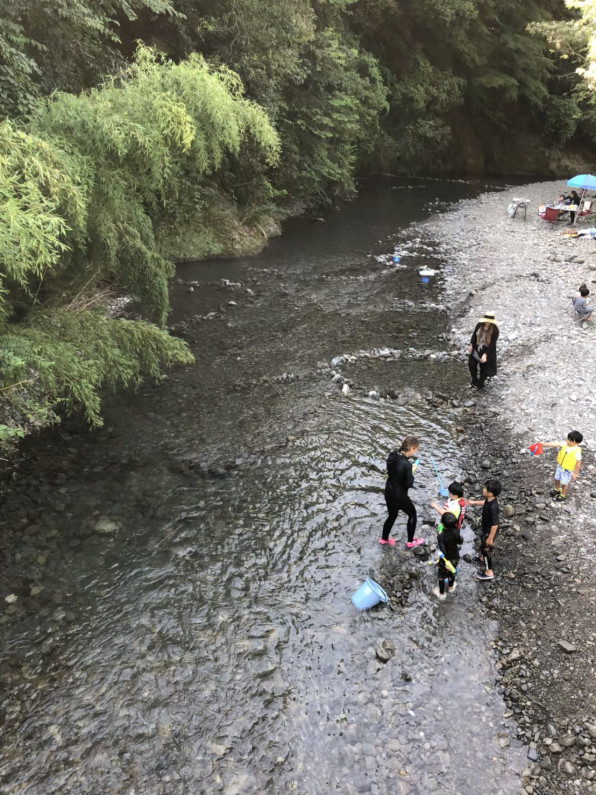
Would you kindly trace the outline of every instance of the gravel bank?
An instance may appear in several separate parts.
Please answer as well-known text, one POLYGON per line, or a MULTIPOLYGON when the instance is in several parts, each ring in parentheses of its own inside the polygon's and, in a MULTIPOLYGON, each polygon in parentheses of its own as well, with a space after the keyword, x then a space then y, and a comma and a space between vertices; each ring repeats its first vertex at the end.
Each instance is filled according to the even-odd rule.
POLYGON ((537 205, 560 194, 563 182, 545 182, 481 196, 478 200, 461 202, 454 210, 425 224, 425 232, 438 246, 447 263, 444 295, 455 320, 451 335, 463 354, 473 327, 484 311, 496 312, 501 333, 499 345, 499 375, 478 398, 478 405, 469 416, 464 443, 472 450, 468 483, 472 492, 487 475, 499 476, 504 486, 501 506, 509 505, 495 556, 498 580, 478 584, 478 596, 488 613, 499 621, 497 684, 505 700, 506 713, 516 718, 518 737, 529 744, 528 766, 523 775, 523 795, 558 795, 596 792, 596 587, 594 573, 596 554, 593 511, 596 483, 593 451, 596 438, 594 375, 596 368, 596 327, 581 328, 572 311, 570 297, 583 281, 596 293, 596 244, 589 239, 562 239, 565 223, 548 224, 536 215, 537 205), (567 504, 555 504, 548 495, 555 464, 555 450, 533 460, 525 450, 532 441, 564 438, 573 427, 584 433, 584 462, 578 481, 571 486, 567 504), (526 218, 509 219, 505 210, 514 195, 532 200, 526 218))

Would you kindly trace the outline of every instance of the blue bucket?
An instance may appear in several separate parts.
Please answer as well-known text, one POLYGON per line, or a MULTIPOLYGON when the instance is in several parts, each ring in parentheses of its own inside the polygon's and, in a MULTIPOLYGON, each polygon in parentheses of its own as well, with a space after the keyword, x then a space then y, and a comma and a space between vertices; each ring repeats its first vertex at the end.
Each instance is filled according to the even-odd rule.
POLYGON ((401 256, 399 255, 394 254, 392 258, 394 264, 399 264, 401 261, 401 256))
POLYGON ((351 598, 352 603, 360 610, 364 610, 368 609, 382 601, 387 603, 388 599, 386 592, 375 582, 369 578, 354 592, 351 598))

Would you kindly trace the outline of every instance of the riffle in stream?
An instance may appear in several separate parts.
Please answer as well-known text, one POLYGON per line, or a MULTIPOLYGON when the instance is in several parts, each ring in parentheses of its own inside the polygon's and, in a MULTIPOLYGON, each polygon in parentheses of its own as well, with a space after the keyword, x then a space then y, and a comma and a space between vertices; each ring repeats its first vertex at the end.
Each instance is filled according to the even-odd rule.
MULTIPOLYGON (((172 374, 161 386, 106 400, 106 428, 94 433, 66 426, 32 441, 5 501, 1 536, 4 555, 4 592, 19 597, 0 616, 3 740, 0 758, 1 793, 252 793, 263 792, 481 795, 517 793, 525 752, 508 739, 512 729, 495 688, 490 642, 495 631, 481 615, 472 566, 462 563, 458 591, 442 604, 433 599, 436 571, 404 548, 404 517, 397 519, 394 550, 377 544, 385 514, 383 491, 386 456, 408 433, 421 437, 421 465, 412 494, 422 523, 437 489, 428 454, 439 462, 446 482, 464 469, 457 440, 466 383, 465 365, 450 354, 448 313, 441 310, 440 276, 422 285, 417 269, 444 265, 408 234, 407 226, 443 203, 474 194, 469 183, 378 183, 324 223, 295 222, 259 259, 181 266, 173 292, 173 327, 190 342, 198 365, 172 374), (369 574, 397 595, 389 605, 360 614, 350 603, 350 595, 369 574), (384 349, 403 351, 401 359, 362 356, 333 369, 328 365, 335 356, 384 349), (396 644, 395 658, 382 664, 373 649, 385 638, 396 644), (374 257, 391 252, 395 244, 405 252, 399 269, 374 257), (423 399, 427 391, 445 395, 438 408, 423 399), (377 399, 387 389, 396 399, 377 399)), ((464 552, 472 551, 472 531, 467 528, 464 552)), ((419 524, 420 533, 432 539, 433 527, 419 524)))

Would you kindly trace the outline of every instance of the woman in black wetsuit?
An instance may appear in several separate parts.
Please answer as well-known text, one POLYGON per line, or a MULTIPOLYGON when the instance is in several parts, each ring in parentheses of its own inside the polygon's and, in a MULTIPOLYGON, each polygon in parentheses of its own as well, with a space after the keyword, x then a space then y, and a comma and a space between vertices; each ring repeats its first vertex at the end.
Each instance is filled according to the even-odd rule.
POLYGON ((408 490, 413 486, 414 480, 412 464, 408 458, 417 452, 419 445, 418 438, 409 435, 402 443, 399 451, 395 450, 390 453, 387 462, 388 477, 385 488, 385 497, 388 513, 388 517, 384 524, 382 536, 378 543, 394 546, 396 541, 388 536, 401 509, 408 515, 406 548, 412 548, 424 543, 424 539, 414 537, 417 520, 416 508, 408 495, 408 490))

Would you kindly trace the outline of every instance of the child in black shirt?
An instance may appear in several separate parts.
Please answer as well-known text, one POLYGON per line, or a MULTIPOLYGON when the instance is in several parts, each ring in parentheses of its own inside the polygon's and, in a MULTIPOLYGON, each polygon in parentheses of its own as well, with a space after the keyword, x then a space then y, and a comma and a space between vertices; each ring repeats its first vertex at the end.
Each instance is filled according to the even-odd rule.
POLYGON ((484 562, 484 570, 477 573, 476 578, 482 581, 492 580, 495 576, 492 567, 492 553, 499 529, 499 510, 498 497, 502 490, 500 482, 495 479, 488 479, 485 484, 483 491, 484 500, 469 500, 466 505, 473 506, 482 506, 482 525, 481 555, 484 562))
POLYGON ((438 599, 442 601, 446 598, 445 589, 445 580, 447 584, 449 593, 455 591, 456 585, 455 580, 459 558, 459 547, 463 542, 458 527, 458 521, 454 513, 444 512, 438 528, 438 545, 442 555, 437 564, 439 583, 438 589, 434 589, 438 599))

